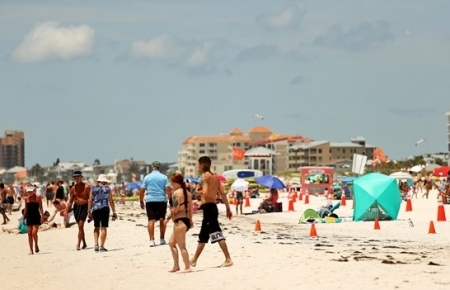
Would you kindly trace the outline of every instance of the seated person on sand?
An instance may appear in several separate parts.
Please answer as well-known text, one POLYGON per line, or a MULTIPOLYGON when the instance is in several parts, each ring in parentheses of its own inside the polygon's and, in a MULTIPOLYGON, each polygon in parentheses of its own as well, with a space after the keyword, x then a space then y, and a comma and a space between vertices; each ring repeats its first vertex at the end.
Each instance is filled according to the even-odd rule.
POLYGON ((49 222, 50 213, 47 211, 45 211, 42 217, 42 223, 39 227, 39 231, 45 231, 49 230, 53 228, 60 228, 61 226, 61 224, 57 224, 53 222, 49 222))
POLYGON ((2 228, 2 231, 9 234, 13 233, 16 234, 27 234, 27 228, 26 221, 24 218, 24 209, 22 209, 22 214, 20 218, 18 220, 19 223, 18 223, 17 227, 13 228, 2 228))
POLYGON ((277 189, 270 189, 270 193, 268 197, 261 202, 259 207, 258 208, 259 210, 263 209, 267 211, 267 208, 274 206, 277 203, 278 199, 278 193, 277 189))
POLYGON ((69 213, 67 213, 66 205, 67 207, 67 205, 65 201, 64 200, 56 199, 53 202, 54 208, 55 206, 55 210, 53 213, 51 217, 49 217, 47 223, 51 223, 54 219, 58 212, 60 213, 60 217, 61 215, 64 219, 64 227, 66 228, 70 227, 70 226, 75 223, 70 224, 70 219, 73 215, 73 211, 72 211, 69 213))

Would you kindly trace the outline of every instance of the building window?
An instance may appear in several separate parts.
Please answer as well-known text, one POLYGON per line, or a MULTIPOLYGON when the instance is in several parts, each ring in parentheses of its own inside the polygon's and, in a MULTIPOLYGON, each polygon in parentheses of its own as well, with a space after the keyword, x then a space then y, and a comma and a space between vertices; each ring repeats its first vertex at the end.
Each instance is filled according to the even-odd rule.
POLYGON ((322 149, 318 149, 318 153, 322 153, 322 149))
POLYGON ((205 154, 205 150, 199 150, 199 154, 205 154))
POLYGON ((343 149, 343 153, 345 153, 345 149, 343 149))
POLYGON ((240 147, 241 145, 241 143, 237 142, 239 143, 235 143, 237 147, 240 147))
POLYGON ((205 143, 201 143, 200 142, 199 147, 205 147, 205 143))
POLYGON ((209 147, 215 147, 218 145, 215 143, 209 143, 209 147))
POLYGON ((233 168, 233 166, 224 166, 224 171, 232 170, 233 168))

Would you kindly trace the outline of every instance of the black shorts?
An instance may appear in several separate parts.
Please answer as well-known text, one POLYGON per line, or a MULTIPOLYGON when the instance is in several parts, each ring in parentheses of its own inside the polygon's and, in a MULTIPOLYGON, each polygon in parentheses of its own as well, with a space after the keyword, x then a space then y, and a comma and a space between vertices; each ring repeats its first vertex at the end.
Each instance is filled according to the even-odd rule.
POLYGON ((167 202, 147 202, 146 205, 146 209, 148 220, 156 220, 165 219, 167 208, 167 202))
POLYGON ((203 218, 200 232, 198 242, 201 243, 207 243, 211 237, 211 243, 215 243, 225 239, 219 224, 218 217, 218 209, 216 203, 208 203, 200 205, 203 212, 203 218))
POLYGON ((243 193, 239 192, 236 194, 236 199, 240 202, 244 201, 243 200, 243 193))
POLYGON ((88 213, 88 205, 87 203, 82 205, 74 204, 73 209, 75 219, 77 223, 81 221, 86 221, 88 213))
POLYGON ((10 205, 14 204, 14 197, 9 196, 7 197, 6 198, 6 203, 8 204, 12 204, 10 205))
POLYGON ((7 204, 6 203, 2 203, 1 205, 0 203, 0 214, 4 214, 5 212, 5 211, 7 204))
POLYGON ((94 226, 95 228, 102 227, 107 228, 109 224, 109 218, 110 210, 108 206, 107 208, 106 208, 95 210, 92 213, 93 220, 94 222, 94 226))

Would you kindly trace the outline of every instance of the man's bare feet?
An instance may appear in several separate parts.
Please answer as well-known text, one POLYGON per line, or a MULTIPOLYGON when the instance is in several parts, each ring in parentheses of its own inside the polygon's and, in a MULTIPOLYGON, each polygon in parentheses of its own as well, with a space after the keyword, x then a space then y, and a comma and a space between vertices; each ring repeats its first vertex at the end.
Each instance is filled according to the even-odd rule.
POLYGON ((35 248, 35 252, 38 253, 40 252, 38 251, 40 251, 38 246, 36 244, 35 248))
POLYGON ((178 267, 174 267, 170 270, 169 271, 170 273, 174 273, 180 270, 180 268, 178 267))
POLYGON ((233 262, 231 260, 227 260, 219 267, 229 267, 233 265, 233 262))
POLYGON ((86 249, 87 248, 87 244, 84 244, 82 248, 82 249, 86 249))
POLYGON ((33 255, 34 253, 32 251, 27 254, 29 255, 33 255))
POLYGON ((196 264, 198 262, 192 259, 190 260, 190 264, 192 267, 196 267, 196 264))

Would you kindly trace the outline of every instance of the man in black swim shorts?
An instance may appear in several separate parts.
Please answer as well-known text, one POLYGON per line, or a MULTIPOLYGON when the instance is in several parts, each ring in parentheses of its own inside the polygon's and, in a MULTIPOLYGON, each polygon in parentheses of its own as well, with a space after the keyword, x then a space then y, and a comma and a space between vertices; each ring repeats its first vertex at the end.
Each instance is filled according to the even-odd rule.
POLYGON ((227 197, 221 184, 217 177, 210 172, 211 160, 208 156, 204 156, 199 159, 199 169, 202 173, 201 184, 196 191, 197 194, 201 195, 201 208, 203 211, 203 218, 196 252, 190 262, 191 266, 195 267, 198 259, 204 248, 206 243, 211 239, 211 243, 218 243, 225 257, 225 261, 220 267, 227 267, 232 265, 233 263, 229 254, 226 242, 218 221, 218 214, 219 214, 216 202, 216 196, 219 192, 226 207, 226 214, 228 219, 232 219, 232 215, 227 197))

